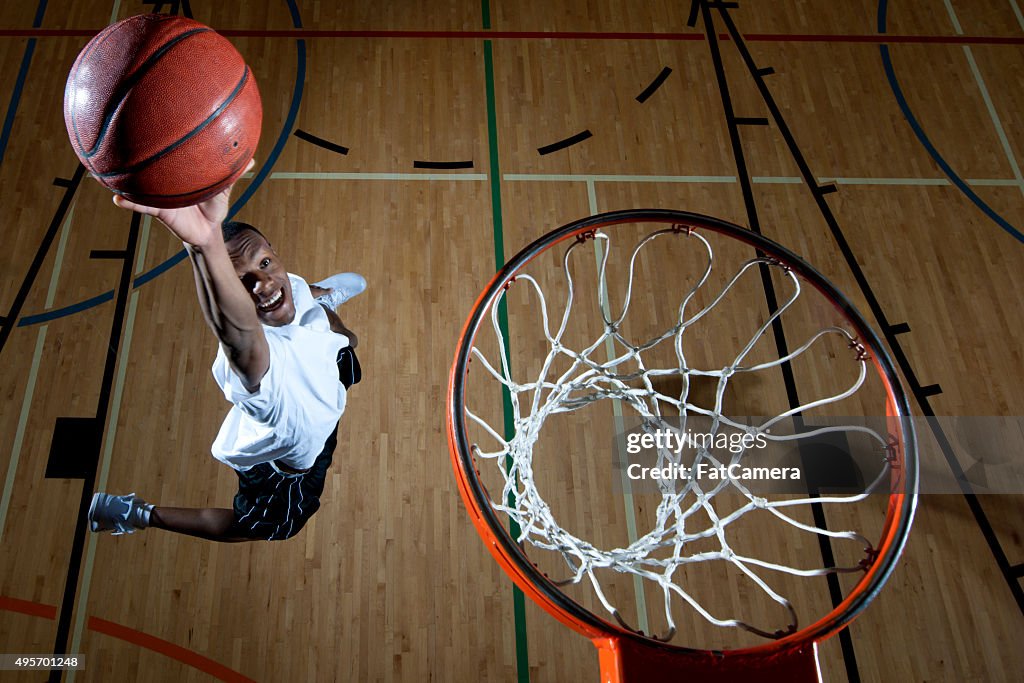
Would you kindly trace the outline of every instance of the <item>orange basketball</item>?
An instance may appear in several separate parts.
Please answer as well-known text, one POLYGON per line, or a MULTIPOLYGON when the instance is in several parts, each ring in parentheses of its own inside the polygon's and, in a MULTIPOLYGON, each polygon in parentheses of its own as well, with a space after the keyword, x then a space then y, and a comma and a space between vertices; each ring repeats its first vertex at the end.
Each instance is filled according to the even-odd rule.
POLYGON ((184 207, 207 199, 237 180, 255 151, 261 131, 262 109, 258 88, 251 70, 230 42, 210 28, 188 18, 153 14, 130 17, 106 28, 87 44, 74 62, 65 88, 64 117, 72 147, 87 170, 110 190, 134 202, 157 207, 184 207))

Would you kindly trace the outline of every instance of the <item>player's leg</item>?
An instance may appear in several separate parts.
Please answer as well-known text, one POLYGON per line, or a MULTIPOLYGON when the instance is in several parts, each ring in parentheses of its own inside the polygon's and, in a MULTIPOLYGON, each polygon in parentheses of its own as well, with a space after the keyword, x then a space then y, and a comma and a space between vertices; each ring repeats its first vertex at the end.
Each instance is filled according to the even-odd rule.
POLYGON ((235 535, 233 529, 235 514, 233 510, 220 508, 182 508, 154 507, 150 520, 150 526, 219 542, 239 542, 253 539, 235 535))
POLYGON ((88 514, 91 530, 95 532, 111 531, 114 535, 129 534, 142 529, 153 527, 216 541, 229 542, 249 540, 232 532, 232 526, 236 515, 232 509, 203 508, 199 509, 159 507, 147 503, 134 494, 119 496, 98 492, 93 497, 88 514))

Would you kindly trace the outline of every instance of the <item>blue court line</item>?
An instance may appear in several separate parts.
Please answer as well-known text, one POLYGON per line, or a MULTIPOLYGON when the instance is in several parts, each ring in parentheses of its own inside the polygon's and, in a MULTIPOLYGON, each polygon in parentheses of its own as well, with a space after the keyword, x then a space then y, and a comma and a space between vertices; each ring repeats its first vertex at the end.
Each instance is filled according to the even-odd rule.
MULTIPOLYGON (((2 165, 6 150, 10 137, 16 113, 34 52, 36 42, 36 38, 30 38, 27 43, 21 64, 16 79, 0 134, 0 165, 2 165)), ((41 28, 48 0, 40 0, 31 28, 41 28)))
MULTIPOLYGON (((243 194, 232 205, 228 214, 228 219, 237 214, 259 187, 269 176, 273 167, 291 135, 303 96, 306 73, 306 41, 299 38, 296 42, 297 54, 297 63, 295 83, 290 107, 283 127, 272 150, 267 159, 243 194)), ((114 294, 113 289, 92 298, 60 308, 36 314, 24 316, 18 321, 18 328, 38 324, 75 314, 113 300, 114 294)), ((160 264, 133 279, 133 290, 138 288, 169 270, 187 257, 186 251, 181 250, 160 264)), ((286 0, 292 20, 294 28, 302 29, 302 21, 295 0, 286 0)), ((0 147, 0 161, 2 161, 2 147, 0 147)), ((30 45, 34 44, 34 39, 30 39, 30 45)), ((9 110, 8 117, 14 118, 9 110)), ((44 8, 46 0, 42 1, 44 8)), ((41 19, 41 12, 37 17, 41 19)), ((20 93, 16 86, 16 92, 20 93)))
MULTIPOLYGON (((921 144, 953 184, 987 216, 1009 234, 1024 244, 1024 234, 1001 216, 974 192, 956 173, 931 142, 913 113, 903 93, 896 76, 890 55, 888 45, 882 44, 880 50, 884 69, 892 92, 905 118, 921 144)), ((879 0, 877 22, 878 20, 878 33, 886 34, 888 0, 879 0)))

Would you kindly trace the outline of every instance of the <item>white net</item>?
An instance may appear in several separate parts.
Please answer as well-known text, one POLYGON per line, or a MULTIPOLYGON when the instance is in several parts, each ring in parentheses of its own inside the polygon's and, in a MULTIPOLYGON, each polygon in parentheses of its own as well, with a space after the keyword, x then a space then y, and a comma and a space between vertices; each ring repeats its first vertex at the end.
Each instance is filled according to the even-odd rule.
POLYGON ((663 601, 667 632, 657 637, 668 640, 676 630, 672 601, 681 599, 708 622, 774 639, 797 630, 797 614, 790 600, 774 587, 773 574, 780 572, 801 578, 864 570, 874 557, 872 543, 858 531, 821 529, 796 512, 813 504, 849 505, 863 501, 876 489, 886 491, 892 473, 890 436, 859 424, 831 426, 789 434, 772 430, 780 422, 850 397, 864 385, 870 359, 862 346, 844 327, 827 325, 805 336, 792 351, 773 360, 750 362, 755 345, 802 295, 801 280, 788 267, 767 256, 742 261, 716 285, 719 290, 705 293, 715 260, 711 244, 700 232, 677 226, 645 234, 631 250, 621 309, 612 314, 608 293, 608 260, 612 250, 610 235, 600 231, 586 234, 598 244, 597 299, 602 329, 592 337, 567 347, 567 333, 577 295, 569 257, 586 242, 579 238, 565 250, 560 272, 566 301, 557 328, 552 330, 548 304, 537 277, 517 273, 515 287, 528 287, 538 307, 547 354, 532 368, 517 367, 513 376, 499 309, 509 287, 492 303, 489 313, 496 343, 490 359, 476 344, 471 355, 509 394, 514 435, 508 438, 474 410, 468 397, 464 413, 496 441, 497 447, 472 446, 475 458, 492 461, 502 483, 501 495, 492 492, 492 507, 510 517, 518 529, 517 542, 559 554, 569 569, 565 584, 590 584, 601 606, 625 628, 632 630, 602 585, 604 571, 633 575, 656 586, 663 601), (618 401, 623 409, 642 420, 641 432, 669 436, 656 448, 658 468, 730 470, 747 462, 750 448, 714 448, 716 436, 727 432, 748 435, 743 444, 816 438, 831 432, 856 433, 877 445, 877 468, 861 492, 847 495, 764 495, 740 479, 660 478, 660 498, 652 527, 622 547, 602 548, 565 530, 537 488, 535 446, 548 419, 557 414, 580 411, 604 400, 618 401), (724 413, 729 386, 740 376, 771 372, 823 346, 826 340, 841 341, 856 369, 848 385, 752 424, 724 413), (687 248, 703 249, 703 273, 673 307, 677 312, 670 327, 639 341, 624 335, 640 253, 660 239, 687 240, 687 248), (744 276, 765 266, 782 285, 777 309, 746 335, 740 331, 739 351, 722 365, 697 367, 688 354, 689 333, 722 302, 744 276), (731 526, 754 512, 769 515, 797 532, 855 543, 865 553, 847 566, 790 566, 736 550, 731 543, 731 526), (777 627, 758 625, 705 607, 685 578, 689 565, 723 562, 743 574, 788 615, 788 623, 777 627), (670 447, 688 435, 688 420, 700 420, 711 440, 687 449, 670 447), (690 392, 695 378, 716 383, 712 399, 698 402, 690 392), (742 502, 725 509, 716 502, 727 492, 742 502), (664 393, 664 377, 675 378, 679 393, 664 393), (649 358, 656 355, 662 362, 649 367, 649 358), (653 354, 668 345, 672 353, 653 354))

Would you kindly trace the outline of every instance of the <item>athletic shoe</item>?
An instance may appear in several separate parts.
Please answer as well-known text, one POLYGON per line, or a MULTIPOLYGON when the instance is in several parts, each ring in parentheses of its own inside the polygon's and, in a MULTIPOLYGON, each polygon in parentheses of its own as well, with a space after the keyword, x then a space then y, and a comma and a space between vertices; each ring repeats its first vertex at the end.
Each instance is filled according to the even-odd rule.
POLYGON ((121 496, 116 496, 100 492, 94 494, 88 513, 90 527, 93 532, 113 531, 113 535, 129 534, 149 526, 149 516, 154 506, 136 497, 134 493, 121 496))
POLYGON ((327 294, 317 297, 316 301, 334 310, 346 301, 363 292, 366 288, 367 282, 361 275, 354 273, 339 273, 314 284, 317 286, 329 290, 327 294))

